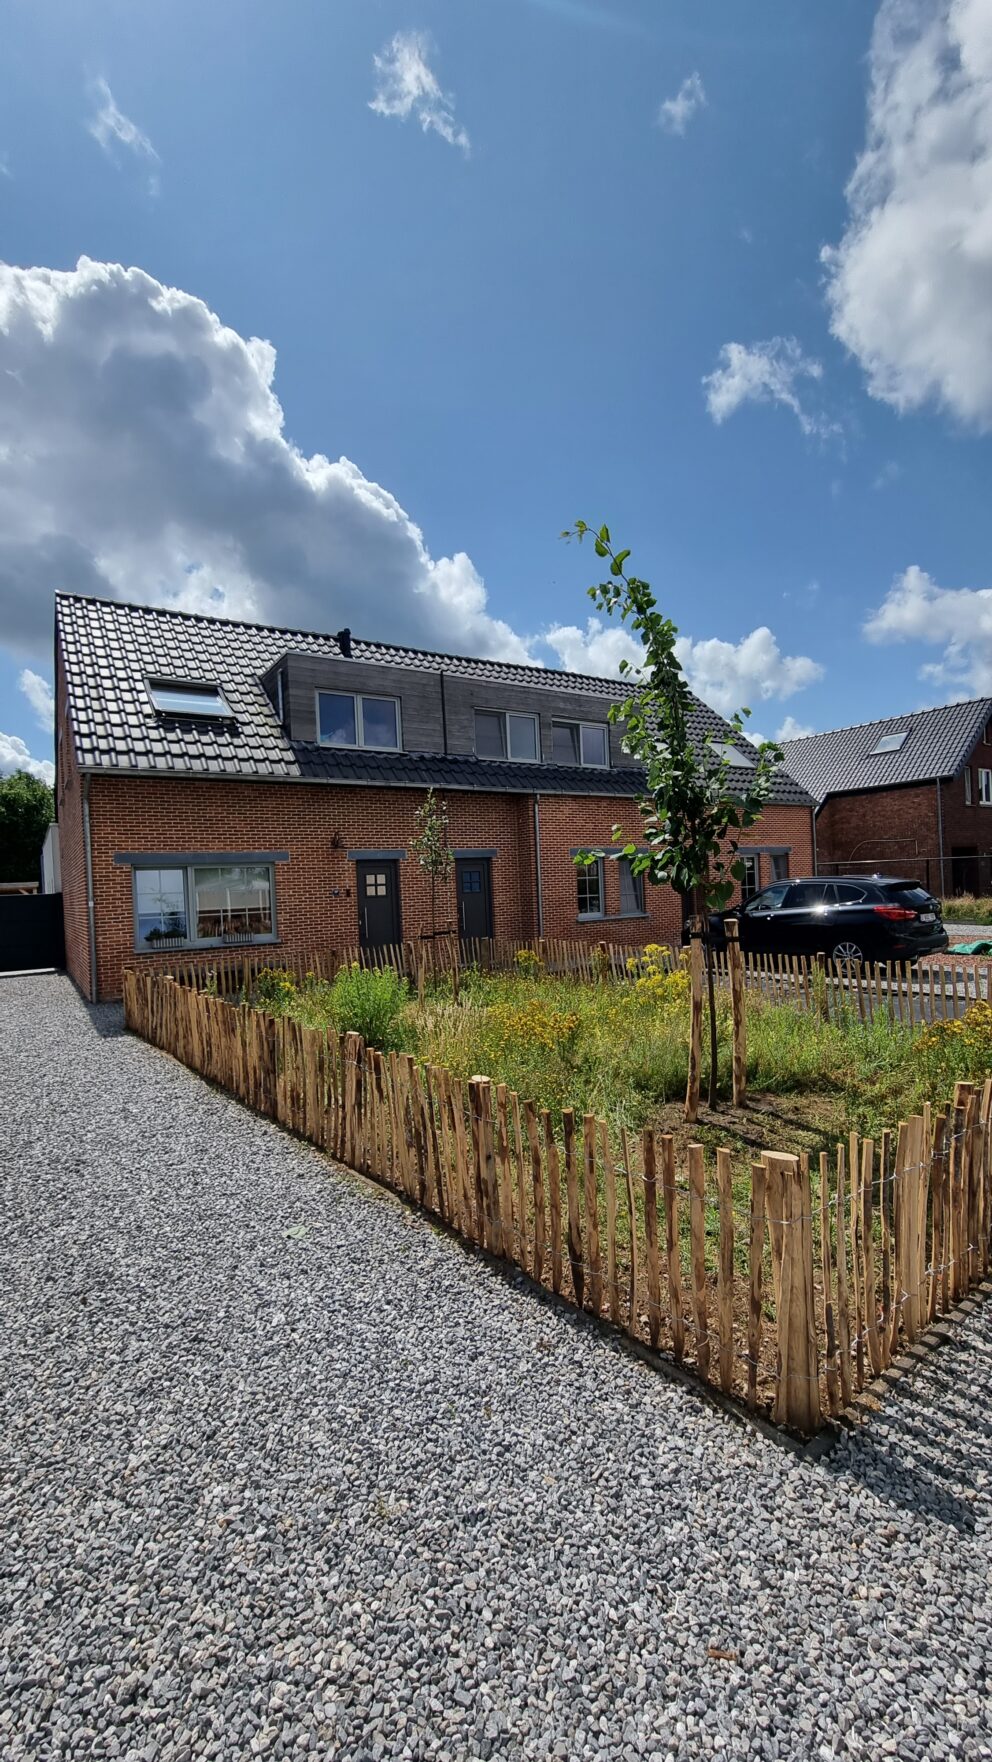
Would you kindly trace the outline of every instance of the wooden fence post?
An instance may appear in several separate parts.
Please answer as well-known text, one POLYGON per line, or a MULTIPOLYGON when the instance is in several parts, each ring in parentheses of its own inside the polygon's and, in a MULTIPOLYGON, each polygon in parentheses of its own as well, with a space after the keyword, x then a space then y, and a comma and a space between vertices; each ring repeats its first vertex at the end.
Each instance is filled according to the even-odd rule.
POLYGON ((703 968, 702 921, 698 916, 691 919, 690 966, 691 1014, 688 1073, 685 1107, 685 1120, 692 1125, 697 1121, 699 1108, 701 1073, 703 989, 703 968))
POLYGON ((732 1060, 733 1100, 735 1106, 742 1106, 745 1102, 747 1082, 746 1004, 742 958, 739 939, 739 924, 735 918, 727 918, 725 923, 728 965, 731 994, 733 1043, 732 1060))
POLYGON ((768 1152, 764 1160, 772 1179, 772 1192, 781 1193, 783 1237, 781 1284, 777 1318, 779 1382, 775 1406, 775 1419, 809 1436, 816 1432, 821 1423, 813 1284, 812 1237, 805 1220, 811 1217, 811 1191, 808 1170, 802 1170, 798 1156, 768 1152))

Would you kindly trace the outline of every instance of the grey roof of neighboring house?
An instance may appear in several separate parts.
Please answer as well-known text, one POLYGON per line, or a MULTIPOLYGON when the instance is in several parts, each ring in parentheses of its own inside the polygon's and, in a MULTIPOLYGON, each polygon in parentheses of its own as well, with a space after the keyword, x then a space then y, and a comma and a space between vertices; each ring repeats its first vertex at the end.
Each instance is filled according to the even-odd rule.
POLYGON ((992 716, 992 699, 982 698, 833 730, 782 743, 788 770, 820 803, 829 795, 887 788, 955 776, 965 764, 986 723, 992 716), (907 739, 897 751, 878 754, 872 752, 881 736, 907 730, 907 739))
MULTIPOLYGON (((56 595, 56 620, 78 760, 81 769, 353 784, 634 797, 642 787, 642 771, 633 767, 608 770, 478 759, 471 755, 384 753, 339 749, 291 740, 278 720, 260 678, 289 651, 340 659, 336 637, 62 593, 56 595), (217 722, 162 716, 152 705, 146 682, 155 677, 216 683, 222 687, 234 718, 217 722)), ((617 681, 518 664, 440 654, 352 638, 352 659, 419 670, 434 670, 554 690, 589 692, 615 702, 624 689, 617 681)), ((783 771, 775 781, 773 801, 809 806, 808 793, 783 771)), ((695 733, 730 737, 727 725, 717 713, 699 702, 695 733)), ((743 769, 730 776, 741 787, 748 776, 743 769)))

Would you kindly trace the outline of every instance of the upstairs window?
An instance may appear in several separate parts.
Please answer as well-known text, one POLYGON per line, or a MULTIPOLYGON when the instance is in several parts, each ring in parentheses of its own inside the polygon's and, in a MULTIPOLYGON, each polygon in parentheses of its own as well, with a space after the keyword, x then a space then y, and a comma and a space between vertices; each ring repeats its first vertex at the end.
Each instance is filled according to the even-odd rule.
POLYGON ((881 735, 868 756, 873 756, 900 750, 908 737, 909 729, 904 729, 881 735))
POLYGON ((320 691, 318 695, 318 736, 320 744, 387 751, 399 751, 401 746, 399 703, 397 699, 360 694, 348 694, 320 691))
POLYGON ((754 768, 754 760, 733 745, 725 742, 713 741, 710 745, 710 750, 719 760, 724 761, 735 768, 754 768))
POLYGON ((972 771, 970 765, 965 768, 963 775, 964 777, 964 800, 966 805, 972 805, 973 801, 973 794, 972 771))
POLYGON ((475 715, 475 750, 477 757, 535 762, 540 758, 539 725, 536 715, 492 710, 476 710, 475 715))
POLYGON ((992 769, 978 768, 979 804, 992 806, 992 769))
POLYGON ((153 704, 160 713, 182 717, 193 717, 232 718, 233 713, 220 688, 214 684, 202 684, 178 681, 149 680, 148 687, 153 704))
POLYGON ((604 724, 576 722, 552 722, 552 755, 555 763, 606 768, 609 764, 608 731, 604 724))

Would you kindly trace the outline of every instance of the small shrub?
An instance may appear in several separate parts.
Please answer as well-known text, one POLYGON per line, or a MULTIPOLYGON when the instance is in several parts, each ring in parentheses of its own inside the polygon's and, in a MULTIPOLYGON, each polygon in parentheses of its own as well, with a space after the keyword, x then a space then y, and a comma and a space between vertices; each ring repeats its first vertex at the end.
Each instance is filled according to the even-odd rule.
POLYGON ((331 1018, 338 1032, 358 1032, 367 1043, 382 1051, 399 1050, 404 1042, 402 1015, 409 1001, 409 989, 406 981, 391 968, 369 969, 354 964, 340 970, 327 992, 331 1018))
POLYGON ((968 1008, 962 1018, 932 1022, 919 1036, 914 1045, 914 1058, 924 1076, 924 1084, 927 1091, 941 1100, 948 1098, 955 1082, 983 1079, 992 1067, 992 1002, 978 1001, 968 1008))
POLYGON ((529 948, 521 948, 516 952, 515 959, 516 971, 523 977, 534 979, 543 971, 543 964, 537 953, 529 948))
POLYGON ((251 1000, 254 1005, 273 1014, 285 1014, 291 1012, 297 996, 297 989, 294 975, 287 970, 272 967, 263 969, 257 974, 252 992, 251 1000))
POLYGON ((992 897, 977 897, 971 894, 963 894, 943 901, 943 915, 945 922, 952 924, 957 923, 992 925, 992 897))

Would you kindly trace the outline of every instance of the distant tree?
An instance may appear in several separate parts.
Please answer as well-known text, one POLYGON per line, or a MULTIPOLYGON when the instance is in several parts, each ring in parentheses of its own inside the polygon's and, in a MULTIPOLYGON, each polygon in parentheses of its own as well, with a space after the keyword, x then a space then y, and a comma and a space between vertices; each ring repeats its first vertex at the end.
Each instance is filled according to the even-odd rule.
POLYGON ((445 886, 449 882, 455 857, 450 846, 448 816, 445 804, 437 800, 431 787, 423 804, 416 814, 417 833, 410 843, 415 859, 430 879, 430 902, 432 959, 437 935, 437 891, 439 882, 445 886))
MULTIPOLYGON (((624 724, 624 748, 646 768, 646 793, 640 804, 642 849, 615 825, 612 836, 635 873, 645 873, 653 884, 669 884, 691 900, 692 915, 702 920, 708 944, 709 911, 726 905, 744 868, 737 856, 740 833, 755 824, 767 801, 783 752, 771 741, 748 747, 747 784, 731 786, 727 738, 710 732, 695 740, 690 731, 697 705, 676 655, 677 626, 659 611, 649 584, 626 571, 630 550, 615 550, 607 526, 596 531, 580 520, 562 537, 592 538, 597 556, 609 562, 609 579, 589 588, 589 598, 608 616, 618 615, 640 641, 644 655, 636 665, 621 660, 619 668, 629 683, 627 696, 609 710, 610 721, 624 724)), ((716 1100, 716 1020, 711 960, 707 959, 710 1015, 710 1104, 716 1100)), ((746 708, 728 719, 732 738, 743 736, 746 708)), ((590 853, 581 853, 578 862, 596 860, 590 853)))
POLYGON ((24 771, 18 771, 0 780, 0 881, 33 881, 39 878, 41 851, 47 829, 54 816, 54 801, 52 791, 46 784, 24 771))

